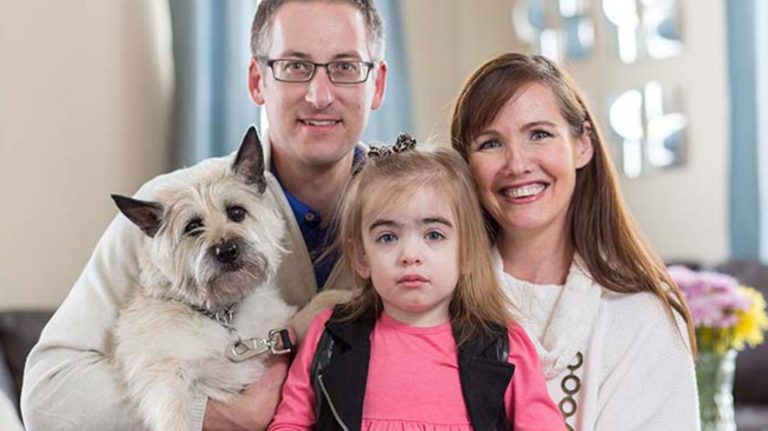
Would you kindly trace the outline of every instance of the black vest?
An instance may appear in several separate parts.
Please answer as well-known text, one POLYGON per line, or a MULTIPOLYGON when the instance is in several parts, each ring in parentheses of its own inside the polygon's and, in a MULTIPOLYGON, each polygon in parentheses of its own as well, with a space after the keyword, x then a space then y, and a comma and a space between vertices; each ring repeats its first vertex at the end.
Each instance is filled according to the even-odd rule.
MULTIPOLYGON (((337 307, 329 320, 318 344, 311 366, 311 375, 316 401, 316 430, 321 431, 339 430, 344 431, 360 430, 362 421, 363 401, 366 386, 370 353, 370 336, 376 320, 374 316, 365 316, 352 320, 338 321, 342 311, 337 307)), ((458 366, 464 401, 474 430, 481 431, 510 431, 512 428, 508 421, 504 404, 504 395, 514 372, 514 365, 508 363, 509 345, 506 327, 495 327, 497 335, 470 340, 458 349, 458 366)))

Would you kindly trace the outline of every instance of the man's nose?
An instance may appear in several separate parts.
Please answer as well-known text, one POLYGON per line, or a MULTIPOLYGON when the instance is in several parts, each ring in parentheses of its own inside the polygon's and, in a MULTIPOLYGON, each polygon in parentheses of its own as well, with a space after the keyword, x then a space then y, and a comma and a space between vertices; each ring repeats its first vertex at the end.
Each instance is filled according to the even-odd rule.
POLYGON ((334 85, 329 79, 326 68, 318 67, 312 79, 309 83, 305 100, 309 103, 316 109, 323 109, 333 103, 334 99, 334 85))

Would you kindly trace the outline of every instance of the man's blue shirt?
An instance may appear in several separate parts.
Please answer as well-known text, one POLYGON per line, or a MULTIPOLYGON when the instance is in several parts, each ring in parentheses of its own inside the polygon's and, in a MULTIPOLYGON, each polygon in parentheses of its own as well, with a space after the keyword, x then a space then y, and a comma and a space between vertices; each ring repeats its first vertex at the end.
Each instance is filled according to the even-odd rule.
MULTIPOLYGON (((320 214, 285 189, 272 163, 271 171, 280 185, 290 205, 301 232, 312 262, 319 291, 323 288, 339 256, 337 251, 323 255, 334 240, 329 223, 324 226, 323 220, 320 214)), ((356 146, 354 154, 353 169, 364 159, 364 152, 362 148, 356 146)))

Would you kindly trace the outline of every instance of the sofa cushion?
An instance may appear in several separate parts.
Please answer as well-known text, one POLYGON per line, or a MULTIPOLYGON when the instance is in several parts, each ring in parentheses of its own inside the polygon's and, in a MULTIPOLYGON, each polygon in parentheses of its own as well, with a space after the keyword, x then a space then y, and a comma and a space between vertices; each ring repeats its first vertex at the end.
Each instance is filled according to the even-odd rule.
MULTIPOLYGON (((768 406, 768 355, 768 341, 755 348, 747 348, 739 353, 736 360, 736 365, 734 387, 734 403, 741 405, 757 405, 768 406)), ((717 271, 731 275, 738 279, 741 284, 756 288, 768 299, 768 267, 757 261, 749 260, 734 260, 715 267, 717 271)))
POLYGON ((22 424, 16 409, 15 409, 10 397, 0 391, 0 423, 3 431, 24 431, 22 424))
POLYGON ((52 315, 54 311, 8 311, 0 313, 0 348, 4 355, 4 364, 10 372, 14 394, 11 398, 18 405, 21 388, 24 367, 27 355, 38 339, 43 328, 52 315))
POLYGON ((6 364, 5 357, 2 345, 0 345, 0 358, 3 358, 0 361, 0 394, 5 394, 8 399, 14 399, 16 392, 14 383, 13 378, 6 364))

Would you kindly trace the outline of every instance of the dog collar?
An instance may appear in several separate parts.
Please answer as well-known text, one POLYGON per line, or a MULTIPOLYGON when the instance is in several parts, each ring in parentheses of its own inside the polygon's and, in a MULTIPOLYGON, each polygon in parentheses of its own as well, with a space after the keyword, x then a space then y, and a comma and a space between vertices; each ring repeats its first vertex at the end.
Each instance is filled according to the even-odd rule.
POLYGON ((212 319, 231 331, 235 331, 231 324, 239 304, 235 302, 215 310, 211 310, 206 308, 191 304, 188 305, 194 310, 207 317, 212 319))

